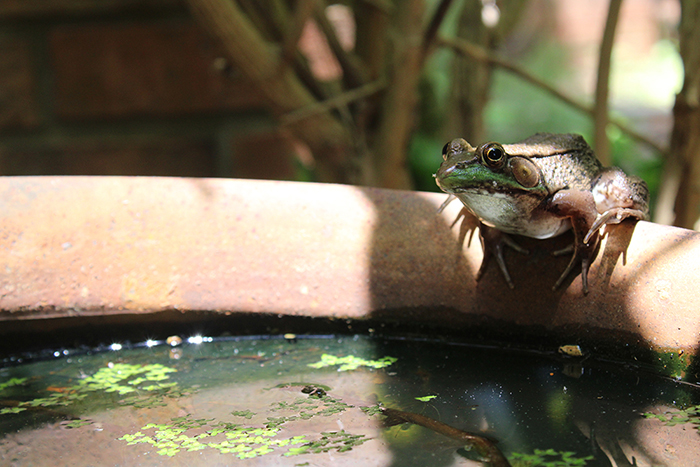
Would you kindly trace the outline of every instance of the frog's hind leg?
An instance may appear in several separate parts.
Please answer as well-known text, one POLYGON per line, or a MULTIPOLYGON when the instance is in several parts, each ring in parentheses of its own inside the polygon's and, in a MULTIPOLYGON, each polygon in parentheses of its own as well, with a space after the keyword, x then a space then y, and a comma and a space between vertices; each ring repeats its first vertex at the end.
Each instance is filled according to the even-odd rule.
MULTIPOLYGON (((557 290, 564 282, 576 266, 580 259, 581 269, 582 289, 584 294, 588 294, 588 282, 587 278, 590 265, 595 257, 595 253, 600 237, 597 231, 592 235, 593 238, 587 243, 580 242, 580 237, 584 234, 574 229, 575 239, 573 246, 573 253, 569 262, 566 268, 554 285, 552 290, 557 290)), ((555 252, 555 255, 560 255, 567 251, 571 251, 572 247, 555 252)))
POLYGON ((649 207, 648 202, 649 194, 647 184, 638 177, 626 175, 623 171, 615 167, 604 169, 593 185, 592 192, 598 214, 595 220, 590 227, 583 240, 586 244, 594 233, 598 231, 606 224, 617 224, 630 217, 639 220, 649 219, 649 207))
POLYGON ((647 217, 645 213, 642 210, 620 207, 607 210, 603 214, 599 214, 583 239, 584 243, 587 243, 591 237, 605 225, 610 224, 616 224, 620 223, 625 219, 630 217, 636 219, 641 220, 647 217))
MULTIPOLYGON (((590 265, 594 259, 599 240, 598 230, 591 231, 591 226, 595 223, 597 214, 593 197, 590 192, 577 190, 561 190, 552 197, 550 207, 551 211, 561 216, 570 218, 575 237, 573 247, 573 254, 570 261, 565 270, 553 287, 553 290, 559 289, 579 261, 581 265, 582 287, 584 295, 588 293, 588 282, 587 278, 590 265), (583 240, 588 237, 588 241, 583 240)), ((563 253, 554 252, 559 255, 563 253)))

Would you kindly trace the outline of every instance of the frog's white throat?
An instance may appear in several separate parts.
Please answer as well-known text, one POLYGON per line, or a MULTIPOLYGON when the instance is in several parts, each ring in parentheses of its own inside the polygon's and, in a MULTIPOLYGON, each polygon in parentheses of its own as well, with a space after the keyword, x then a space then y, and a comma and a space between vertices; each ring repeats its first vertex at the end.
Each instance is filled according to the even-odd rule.
POLYGON ((543 209, 535 209, 535 205, 542 202, 535 197, 524 196, 514 201, 513 195, 502 193, 492 193, 485 190, 470 190, 455 194, 467 208, 471 212, 485 224, 507 233, 515 234, 540 239, 550 238, 561 234, 571 227, 569 219, 559 217, 543 209))

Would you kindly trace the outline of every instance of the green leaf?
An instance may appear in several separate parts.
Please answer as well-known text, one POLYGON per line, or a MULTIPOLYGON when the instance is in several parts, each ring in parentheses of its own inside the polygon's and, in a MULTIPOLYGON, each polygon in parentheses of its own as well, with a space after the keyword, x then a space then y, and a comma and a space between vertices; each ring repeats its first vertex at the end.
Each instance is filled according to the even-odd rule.
POLYGON ((429 396, 416 397, 415 399, 422 402, 427 402, 438 397, 435 395, 427 395, 429 396))

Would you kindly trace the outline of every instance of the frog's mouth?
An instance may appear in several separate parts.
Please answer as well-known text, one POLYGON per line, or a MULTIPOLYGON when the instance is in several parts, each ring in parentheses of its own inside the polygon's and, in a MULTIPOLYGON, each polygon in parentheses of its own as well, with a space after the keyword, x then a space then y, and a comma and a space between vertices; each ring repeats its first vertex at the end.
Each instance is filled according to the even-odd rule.
POLYGON ((467 187, 457 186, 445 186, 441 184, 439 179, 436 179, 438 186, 444 191, 451 194, 467 194, 471 196, 478 196, 504 198, 511 197, 516 194, 526 194, 528 190, 519 189, 517 188, 509 189, 501 185, 494 181, 484 183, 479 185, 467 187))

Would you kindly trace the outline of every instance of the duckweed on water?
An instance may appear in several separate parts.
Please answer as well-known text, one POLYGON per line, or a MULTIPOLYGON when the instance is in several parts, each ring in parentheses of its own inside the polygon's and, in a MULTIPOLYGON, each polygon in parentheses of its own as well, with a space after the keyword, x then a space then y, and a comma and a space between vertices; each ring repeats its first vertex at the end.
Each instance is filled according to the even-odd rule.
MULTIPOLYGON (((279 448, 289 447, 284 455, 292 456, 301 454, 327 452, 333 450, 344 452, 371 439, 361 435, 355 435, 342 430, 338 432, 323 432, 318 440, 310 440, 304 435, 287 438, 275 438, 284 424, 297 420, 307 420, 316 416, 329 416, 353 407, 331 397, 325 396, 318 398, 299 398, 291 403, 279 402, 271 407, 269 411, 294 410, 298 414, 281 417, 268 417, 264 427, 246 426, 224 422, 216 422, 212 419, 204 419, 194 420, 189 416, 174 418, 170 424, 147 424, 136 433, 126 434, 119 439, 130 445, 145 443, 152 445, 160 455, 173 456, 182 451, 195 451, 203 449, 215 449, 224 454, 232 454, 241 459, 251 458, 270 453, 279 448), (144 434, 150 430, 155 430, 153 434, 144 434), (200 431, 193 434, 193 430, 200 431)), ((249 410, 233 412, 233 415, 249 419, 257 415, 249 410)))
POLYGON ((355 435, 348 433, 343 430, 336 432, 322 432, 320 439, 296 448, 290 448, 287 455, 296 455, 310 453, 316 454, 335 450, 338 452, 344 452, 352 450, 354 446, 359 446, 369 439, 362 435, 355 435))
POLYGON ((321 355, 321 361, 307 365, 316 369, 339 365, 338 371, 347 371, 354 370, 362 366, 377 369, 383 368, 389 366, 397 361, 395 357, 386 356, 377 360, 368 360, 351 355, 342 357, 326 354, 321 355))
MULTIPOLYGON (((96 392, 115 393, 122 395, 134 393, 138 394, 118 401, 122 405, 132 405, 138 407, 149 407, 161 405, 165 405, 162 401, 163 397, 179 397, 185 393, 177 388, 177 383, 166 382, 169 378, 169 374, 178 370, 158 364, 138 365, 116 363, 100 369, 96 373, 81 380, 78 384, 63 388, 56 392, 52 392, 48 397, 36 398, 29 401, 19 402, 15 407, 7 407, 0 409, 0 415, 5 414, 19 413, 30 408, 45 407, 68 406, 85 398, 90 393, 96 392)), ((0 393, 5 389, 26 383, 26 378, 14 378, 0 385, 0 393)))
POLYGON ((305 435, 282 439, 271 439, 279 433, 279 428, 270 429, 266 428, 243 427, 239 425, 223 422, 213 423, 214 419, 193 419, 188 415, 184 417, 173 418, 171 424, 147 424, 139 431, 133 434, 126 434, 119 439, 130 445, 145 443, 153 446, 158 454, 172 457, 181 451, 196 451, 204 449, 215 449, 224 454, 233 454, 240 459, 252 458, 272 452, 275 448, 301 444, 307 442, 305 435), (151 436, 143 432, 153 430, 151 436), (192 433, 192 430, 200 430, 200 433, 192 433))
POLYGON ((689 423, 694 424, 699 431, 700 429, 700 405, 696 405, 682 410, 672 410, 662 414, 644 413, 645 418, 653 418, 657 419, 668 426, 672 426, 689 423))
POLYGON ((329 416, 340 413, 354 406, 352 406, 329 396, 321 396, 323 397, 305 398, 301 397, 296 399, 290 403, 284 401, 278 402, 272 406, 269 410, 273 412, 284 410, 294 412, 292 415, 279 417, 267 417, 266 427, 270 428, 275 428, 292 421, 301 420, 307 420, 317 416, 329 416))
POLYGON ((12 378, 6 382, 0 383, 0 393, 6 389, 15 386, 19 386, 25 384, 28 379, 29 378, 12 378))
POLYGON ((581 458, 576 457, 574 452, 559 452, 552 449, 544 450, 535 449, 533 454, 513 453, 509 460, 511 463, 512 467, 584 467, 589 461, 594 459, 593 455, 581 458))
POLYGON ((89 425, 93 423, 91 420, 78 419, 62 422, 61 425, 62 426, 66 428, 79 428, 83 426, 89 425))
POLYGON ((236 411, 232 412, 232 415, 246 418, 247 419, 252 419, 252 418, 255 414, 255 413, 249 410, 244 410, 246 411, 236 411))

